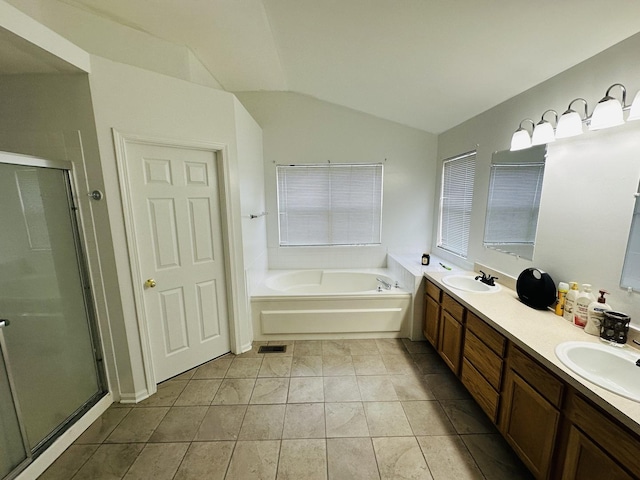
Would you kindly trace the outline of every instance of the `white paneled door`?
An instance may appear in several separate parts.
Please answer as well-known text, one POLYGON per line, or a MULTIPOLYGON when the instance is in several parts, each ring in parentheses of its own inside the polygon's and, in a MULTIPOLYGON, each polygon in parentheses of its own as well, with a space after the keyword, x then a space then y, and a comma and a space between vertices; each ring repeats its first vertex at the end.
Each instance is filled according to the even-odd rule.
POLYGON ((225 265, 216 152, 205 150, 142 143, 126 142, 125 152, 135 241, 139 263, 139 279, 144 285, 143 301, 156 383, 162 381, 230 351, 229 328, 227 308, 225 265))

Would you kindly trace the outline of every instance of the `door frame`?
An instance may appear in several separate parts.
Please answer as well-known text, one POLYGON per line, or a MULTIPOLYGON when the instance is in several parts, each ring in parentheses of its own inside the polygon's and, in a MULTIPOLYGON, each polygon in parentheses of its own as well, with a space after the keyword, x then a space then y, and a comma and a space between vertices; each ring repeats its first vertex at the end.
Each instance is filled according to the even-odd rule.
POLYGON ((225 271, 226 291, 230 345, 233 353, 239 350, 238 339, 240 313, 236 299, 239 276, 235 258, 237 245, 242 245, 241 239, 235 233, 231 223, 233 217, 231 196, 231 181, 228 146, 224 144, 184 140, 180 139, 125 133, 113 128, 112 130, 120 189, 130 272, 131 276, 138 331, 140 341, 147 392, 150 396, 157 391, 156 377, 151 350, 149 324, 144 303, 144 291, 139 259, 137 255, 139 244, 135 234, 132 203, 131 186, 127 168, 127 145, 132 144, 213 152, 218 169, 218 185, 220 198, 222 237, 225 271))

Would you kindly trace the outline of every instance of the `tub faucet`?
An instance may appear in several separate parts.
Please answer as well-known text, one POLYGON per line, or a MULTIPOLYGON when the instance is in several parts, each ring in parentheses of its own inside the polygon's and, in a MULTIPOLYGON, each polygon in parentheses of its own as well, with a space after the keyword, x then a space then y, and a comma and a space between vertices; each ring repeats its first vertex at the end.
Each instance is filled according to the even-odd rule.
POLYGON ((376 277, 376 280, 382 284, 383 286, 384 284, 385 289, 390 290, 391 290, 392 286, 391 283, 387 282, 384 280, 380 278, 376 277))

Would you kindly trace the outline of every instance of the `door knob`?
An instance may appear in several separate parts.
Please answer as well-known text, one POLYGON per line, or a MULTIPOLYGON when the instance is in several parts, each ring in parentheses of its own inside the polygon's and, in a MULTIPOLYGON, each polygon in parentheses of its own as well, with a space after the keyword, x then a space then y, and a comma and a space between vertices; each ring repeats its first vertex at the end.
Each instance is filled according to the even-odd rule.
POLYGON ((0 328, 2 328, 8 326, 10 323, 10 321, 6 319, 0 319, 0 328))
POLYGON ((146 280, 145 285, 147 288, 152 288, 156 287, 156 281, 152 278, 146 280))

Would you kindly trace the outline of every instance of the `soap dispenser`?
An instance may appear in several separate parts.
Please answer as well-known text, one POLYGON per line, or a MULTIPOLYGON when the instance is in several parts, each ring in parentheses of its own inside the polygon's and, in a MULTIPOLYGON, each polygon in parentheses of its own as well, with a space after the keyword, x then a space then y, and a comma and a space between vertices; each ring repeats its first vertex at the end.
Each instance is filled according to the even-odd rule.
POLYGON ((585 327, 585 332, 592 335, 600 335, 600 327, 605 311, 610 311, 611 307, 606 303, 605 296, 608 292, 604 290, 599 290, 600 295, 596 301, 589 304, 587 316, 587 323, 585 327))

